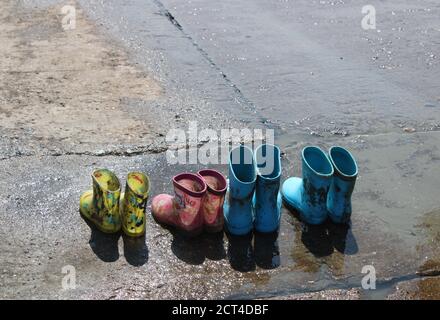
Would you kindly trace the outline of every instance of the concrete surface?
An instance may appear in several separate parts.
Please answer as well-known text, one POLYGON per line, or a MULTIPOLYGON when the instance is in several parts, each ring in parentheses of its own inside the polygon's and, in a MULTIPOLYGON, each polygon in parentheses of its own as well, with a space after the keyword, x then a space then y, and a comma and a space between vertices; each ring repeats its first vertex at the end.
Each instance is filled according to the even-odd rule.
MULTIPOLYGON (((438 299, 440 208, 438 196, 440 152, 439 43, 439 5, 433 1, 370 1, 378 10, 378 30, 361 30, 361 5, 355 1, 224 1, 220 2, 186 1, 89 1, 67 2, 77 8, 77 29, 65 32, 61 26, 63 1, 0 1, 1 55, 0 100, 0 204, 0 298, 168 299, 253 298, 325 299, 383 299, 387 298, 438 299), (136 242, 119 235, 105 236, 89 226, 78 214, 78 196, 91 185, 90 173, 96 167, 109 167, 123 180, 130 170, 143 170, 152 177, 152 195, 171 191, 170 179, 175 173, 200 169, 201 165, 169 165, 165 158, 165 137, 170 128, 187 128, 189 120, 196 120, 204 128, 273 128, 283 153, 283 178, 300 174, 299 152, 304 145, 316 144, 326 148, 337 143, 351 149, 359 162, 360 173, 353 197, 353 219, 349 228, 328 223, 315 228, 305 226, 284 208, 279 235, 255 235, 251 238, 233 238, 223 235, 187 240, 148 219, 146 238, 136 242), (362 267, 373 264, 377 273, 377 290, 361 290, 362 267), (63 266, 75 266, 77 289, 62 290, 63 266)), ((226 166, 216 164, 216 168, 226 173, 226 166)))

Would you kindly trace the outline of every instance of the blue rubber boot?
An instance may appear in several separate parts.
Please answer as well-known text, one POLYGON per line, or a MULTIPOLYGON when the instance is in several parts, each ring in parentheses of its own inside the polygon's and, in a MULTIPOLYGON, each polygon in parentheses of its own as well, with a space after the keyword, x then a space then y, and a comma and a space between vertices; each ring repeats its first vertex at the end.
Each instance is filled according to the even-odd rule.
POLYGON ((336 146, 329 149, 329 157, 334 169, 334 174, 327 198, 327 207, 329 216, 334 223, 346 223, 350 220, 352 211, 351 201, 351 197, 355 184, 358 173, 358 169, 356 161, 349 151, 341 147, 336 146))
POLYGON ((252 150, 244 145, 241 145, 231 150, 229 157, 229 182, 228 195, 225 200, 224 209, 225 226, 228 232, 234 235, 243 235, 247 234, 252 230, 253 224, 253 213, 252 198, 254 193, 256 181, 256 174, 252 150))
POLYGON ((257 177, 255 193, 253 201, 255 213, 255 217, 254 226, 257 232, 268 233, 276 231, 279 227, 280 223, 281 209, 282 199, 279 193, 281 172, 280 149, 276 146, 269 144, 265 144, 258 146, 254 153, 254 161, 256 165, 257 177))
POLYGON ((281 193, 284 201, 300 213, 300 216, 303 221, 310 224, 319 224, 325 221, 327 217, 327 194, 329 190, 334 171, 331 163, 325 153, 318 147, 311 146, 305 147, 302 151, 302 172, 303 178, 292 177, 286 180, 283 184, 281 193))

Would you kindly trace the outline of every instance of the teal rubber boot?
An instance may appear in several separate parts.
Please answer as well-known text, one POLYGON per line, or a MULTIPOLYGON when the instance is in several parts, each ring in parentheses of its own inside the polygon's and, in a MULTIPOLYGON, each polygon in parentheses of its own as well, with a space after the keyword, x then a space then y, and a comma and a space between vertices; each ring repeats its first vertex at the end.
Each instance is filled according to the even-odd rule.
POLYGON ((334 172, 332 164, 326 155, 319 147, 309 146, 302 149, 302 172, 303 178, 291 177, 284 182, 281 191, 283 200, 290 206, 299 212, 301 219, 305 222, 311 224, 320 224, 326 220, 327 216, 327 195, 332 181, 332 177, 334 172))
POLYGON ((257 177, 255 193, 253 201, 255 212, 255 217, 254 226, 257 232, 268 233, 276 231, 279 227, 280 223, 281 209, 282 200, 279 191, 280 186, 281 170, 280 149, 276 146, 269 144, 263 144, 256 148, 254 155, 257 173, 257 177))
POLYGON ((329 216, 332 221, 336 223, 346 223, 350 221, 352 210, 351 199, 358 173, 358 167, 356 161, 349 151, 341 147, 336 146, 329 149, 329 157, 334 169, 334 174, 327 198, 327 207, 329 216))
POLYGON ((253 213, 252 198, 254 194, 256 179, 256 175, 252 149, 241 145, 231 150, 229 158, 229 182, 228 195, 225 200, 223 210, 225 221, 225 226, 228 232, 234 235, 244 235, 249 233, 253 227, 253 213))

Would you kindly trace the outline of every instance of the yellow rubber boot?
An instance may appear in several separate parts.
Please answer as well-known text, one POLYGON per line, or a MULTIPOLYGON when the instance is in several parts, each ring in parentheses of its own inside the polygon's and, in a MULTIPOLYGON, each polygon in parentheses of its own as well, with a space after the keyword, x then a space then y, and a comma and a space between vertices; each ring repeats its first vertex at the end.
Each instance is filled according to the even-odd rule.
POLYGON ((132 237, 138 237, 145 234, 146 222, 146 209, 150 186, 150 182, 148 176, 140 172, 132 172, 128 174, 125 192, 121 198, 121 206, 122 228, 125 234, 132 237))
POLYGON ((107 233, 114 233, 119 231, 121 227, 121 222, 119 209, 120 195, 120 184, 119 180, 114 173, 107 169, 99 169, 92 172, 93 190, 89 190, 83 193, 80 198, 80 212, 83 217, 94 224, 100 231, 107 233))

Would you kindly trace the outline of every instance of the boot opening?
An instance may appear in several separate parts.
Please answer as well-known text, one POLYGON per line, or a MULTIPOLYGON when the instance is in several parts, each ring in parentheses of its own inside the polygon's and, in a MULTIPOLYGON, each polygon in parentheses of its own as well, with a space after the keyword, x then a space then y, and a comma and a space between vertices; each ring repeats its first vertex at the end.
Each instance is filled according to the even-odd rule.
POLYGON ((352 155, 345 149, 341 147, 332 147, 330 150, 330 156, 332 160, 336 170, 340 173, 345 176, 353 176, 357 175, 357 165, 352 155))
POLYGON ((205 182, 210 189, 217 192, 222 192, 226 191, 227 187, 227 182, 225 178, 221 173, 214 170, 208 169, 204 170, 200 170, 199 173, 205 181, 205 182))
POLYGON ((114 192, 120 190, 120 184, 119 180, 114 173, 107 169, 99 169, 95 171, 94 171, 92 175, 93 177, 101 187, 104 190, 111 191, 109 192, 114 192))
POLYGON ((328 158, 320 148, 311 146, 313 147, 307 147, 303 149, 303 157, 308 166, 317 173, 323 175, 330 175, 334 172, 331 164, 328 158))
POLYGON ((253 154, 252 150, 245 146, 241 145, 233 149, 230 154, 230 164, 234 174, 237 179, 242 182, 247 183, 254 182, 256 178, 256 174, 253 159, 253 154))
POLYGON ((207 188, 206 184, 201 177, 195 174, 191 173, 183 173, 174 177, 173 180, 174 185, 181 190, 193 196, 198 197, 202 197, 207 188))
POLYGON ((144 174, 140 172, 131 172, 130 174, 129 172, 127 179, 127 183, 130 189, 135 193, 139 195, 144 195, 148 193, 149 191, 150 186, 148 177, 144 174))
POLYGON ((279 148, 273 145, 263 144, 256 149, 255 154, 256 164, 260 175, 267 179, 275 179, 279 177, 281 173, 280 152, 279 148))

